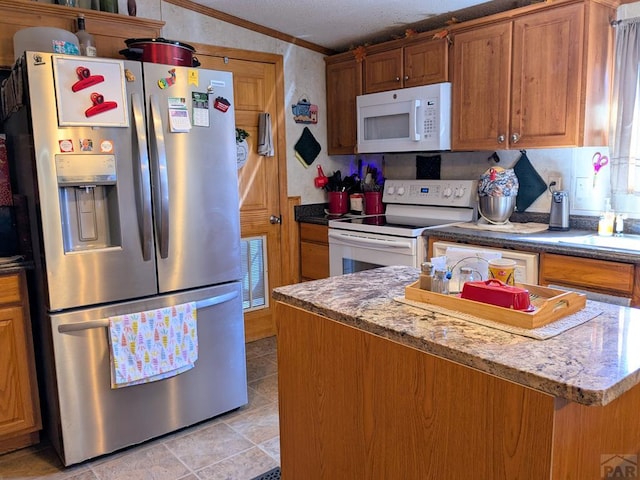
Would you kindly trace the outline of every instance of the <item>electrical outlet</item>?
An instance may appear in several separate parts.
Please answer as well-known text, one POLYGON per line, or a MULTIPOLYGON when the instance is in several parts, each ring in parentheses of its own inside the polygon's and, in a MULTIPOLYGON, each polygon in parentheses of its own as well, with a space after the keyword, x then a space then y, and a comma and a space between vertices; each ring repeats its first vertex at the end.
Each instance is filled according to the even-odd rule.
POLYGON ((562 177, 558 176, 549 176, 548 181, 548 185, 551 185, 555 181, 555 185, 551 188, 554 190, 558 190, 556 191, 562 190, 562 177))

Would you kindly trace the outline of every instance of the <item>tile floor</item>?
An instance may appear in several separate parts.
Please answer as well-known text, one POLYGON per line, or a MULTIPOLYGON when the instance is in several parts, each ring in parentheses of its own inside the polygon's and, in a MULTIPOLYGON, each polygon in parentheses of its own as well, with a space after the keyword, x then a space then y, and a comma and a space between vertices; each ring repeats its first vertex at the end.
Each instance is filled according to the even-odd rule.
POLYGON ((249 480, 279 465, 280 461, 277 391, 277 368, 275 336, 247 344, 247 370, 249 389, 249 404, 232 412, 136 446, 64 469, 52 447, 45 441, 38 445, 0 456, 0 480, 161 480, 249 480))

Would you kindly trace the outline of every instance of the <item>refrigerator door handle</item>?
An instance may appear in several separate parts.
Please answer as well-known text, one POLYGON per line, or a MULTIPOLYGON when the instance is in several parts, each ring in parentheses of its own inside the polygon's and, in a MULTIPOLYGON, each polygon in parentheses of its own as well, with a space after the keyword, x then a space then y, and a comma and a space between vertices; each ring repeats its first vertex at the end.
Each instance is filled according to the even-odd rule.
POLYGON ((138 184, 142 208, 141 217, 139 215, 139 224, 141 228, 142 240, 142 253, 144 261, 150 261, 152 253, 152 213, 150 184, 147 180, 149 177, 149 159, 146 147, 147 143, 146 130, 144 122, 143 112, 142 99, 139 93, 133 93, 131 99, 135 133, 134 137, 137 143, 139 175, 138 184))
MULTIPOLYGON (((59 333, 69 333, 87 330, 97 328, 109 327, 109 319, 97 319, 99 320, 94 320, 82 322, 78 322, 59 325, 57 329, 59 333)), ((227 293, 206 299, 204 299, 196 302, 196 309, 202 309, 218 305, 232 300, 239 296, 237 291, 227 293)))
POLYGON ((156 201, 156 213, 155 218, 156 226, 156 230, 159 236, 159 248, 161 258, 167 258, 169 246, 169 199, 168 182, 167 161, 160 107, 158 96, 154 95, 150 95, 150 121, 151 125, 150 140, 150 151, 154 169, 153 175, 155 191, 157 192, 156 201))
POLYGON ((234 290, 234 291, 206 299, 201 300, 196 303, 196 308, 201 309, 210 307, 225 303, 234 299, 238 297, 238 292, 234 290))

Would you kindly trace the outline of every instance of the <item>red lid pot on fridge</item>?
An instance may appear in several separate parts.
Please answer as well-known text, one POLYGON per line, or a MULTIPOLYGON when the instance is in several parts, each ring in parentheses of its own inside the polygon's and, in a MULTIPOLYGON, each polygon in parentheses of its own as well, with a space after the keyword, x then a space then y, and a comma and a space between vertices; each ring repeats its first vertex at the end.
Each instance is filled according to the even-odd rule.
POLYGON ((130 60, 137 60, 145 62, 156 63, 178 66, 196 67, 201 64, 194 55, 196 49, 192 46, 182 42, 160 38, 135 38, 124 40, 128 48, 118 52, 130 60))

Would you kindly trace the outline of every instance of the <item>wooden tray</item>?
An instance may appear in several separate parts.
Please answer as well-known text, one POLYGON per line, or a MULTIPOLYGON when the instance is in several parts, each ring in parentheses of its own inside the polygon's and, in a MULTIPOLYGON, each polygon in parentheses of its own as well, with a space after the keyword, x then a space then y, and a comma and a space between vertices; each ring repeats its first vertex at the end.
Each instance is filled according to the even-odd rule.
POLYGON ((445 295, 420 289, 418 280, 405 288, 405 298, 416 301, 430 304, 482 318, 527 329, 537 328, 579 311, 586 306, 586 295, 537 285, 525 284, 516 284, 516 286, 527 289, 531 298, 531 304, 536 308, 530 312, 520 311, 466 299, 460 298, 458 294, 445 295))

